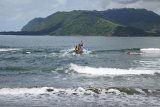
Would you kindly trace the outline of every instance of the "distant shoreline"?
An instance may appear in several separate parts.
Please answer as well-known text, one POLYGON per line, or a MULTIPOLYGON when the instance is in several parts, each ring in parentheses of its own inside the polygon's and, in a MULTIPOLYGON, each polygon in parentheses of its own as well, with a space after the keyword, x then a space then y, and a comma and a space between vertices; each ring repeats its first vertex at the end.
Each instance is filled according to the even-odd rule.
MULTIPOLYGON (((45 35, 52 36, 68 36, 68 35, 51 35, 45 34, 41 32, 37 32, 33 31, 30 32, 26 31, 6 31, 4 32, 0 32, 0 35, 19 35, 24 36, 22 35, 27 36, 47 36, 45 35)), ((136 36, 130 35, 126 35, 128 36, 123 35, 121 36, 117 35, 119 36, 113 35, 79 35, 73 34, 69 35, 69 36, 98 36, 113 37, 160 37, 160 35, 151 35, 153 34, 145 36, 143 35, 144 36, 136 35, 138 36, 134 35, 136 36)))
POLYGON ((42 34, 39 32, 34 32, 20 31, 9 31, 5 32, 0 32, 0 35, 34 35, 32 36, 36 35, 34 36, 39 35, 44 35, 46 34, 42 34))

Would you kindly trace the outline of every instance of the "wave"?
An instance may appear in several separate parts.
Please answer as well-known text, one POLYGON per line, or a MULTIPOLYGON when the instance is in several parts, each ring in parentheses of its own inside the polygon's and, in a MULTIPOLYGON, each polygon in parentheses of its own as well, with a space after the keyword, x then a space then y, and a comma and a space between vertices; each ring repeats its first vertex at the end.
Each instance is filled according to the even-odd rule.
MULTIPOLYGON (((24 54, 38 53, 42 53, 46 54, 43 56, 48 57, 67 57, 76 56, 80 56, 80 54, 76 54, 74 51, 74 47, 72 48, 62 50, 52 49, 30 49, 26 48, 28 49, 20 48, 13 48, 9 47, 7 48, 0 48, 0 52, 20 52, 24 54)), ((134 55, 147 55, 145 56, 149 55, 150 56, 157 55, 155 56, 160 55, 160 48, 132 48, 128 49, 121 49, 105 50, 95 50, 83 49, 83 54, 81 55, 87 55, 91 57, 94 56, 98 55, 100 53, 118 52, 127 53, 125 54, 134 55)))
MULTIPOLYGON (((57 56, 63 57, 67 57, 75 55, 79 56, 81 54, 77 54, 74 52, 74 48, 69 48, 71 49, 60 50, 59 53, 53 53, 55 57, 55 54, 57 54, 57 56)), ((83 54, 81 55, 89 55, 93 52, 87 49, 83 49, 83 54)), ((51 54, 52 54, 52 53, 51 52, 51 54)))
POLYGON ((0 52, 4 52, 13 51, 18 51, 22 49, 17 48, 0 48, 0 52))
POLYGON ((158 52, 160 53, 160 48, 127 48, 125 49, 119 49, 105 50, 99 50, 93 51, 96 53, 103 52, 101 53, 106 52, 141 52, 148 53, 153 52, 151 53, 158 52))
MULTIPOLYGON (((147 53, 152 52, 160 52, 160 48, 129 48, 127 49, 120 49, 106 50, 95 50, 93 51, 92 49, 92 51, 88 49, 83 49, 84 53, 82 54, 100 53, 98 52, 125 52, 127 51, 138 52, 136 51, 141 52, 147 52, 145 53, 149 52, 147 53)), ((74 48, 68 48, 70 49, 58 50, 54 50, 54 53, 59 53, 70 54, 74 54, 74 48)), ((23 49, 23 52, 24 51, 40 52, 47 52, 51 50, 52 50, 51 48, 50 50, 44 49, 33 49, 35 50, 29 49, 23 49)), ((3 51, 1 52, 6 51, 17 51, 22 50, 22 49, 18 48, 11 48, 7 47, 9 48, 0 48, 0 52, 3 51)))
POLYGON ((95 95, 95 94, 99 95, 104 94, 102 95, 110 93, 120 95, 118 94, 135 95, 160 95, 160 91, 158 90, 154 90, 138 88, 121 87, 85 87, 71 88, 65 89, 50 87, 42 87, 38 88, 1 88, 0 91, 0 95, 41 95, 45 94, 56 95, 95 95))
POLYGON ((69 69, 70 72, 76 72, 81 74, 85 74, 98 76, 103 75, 135 75, 148 74, 152 74, 152 75, 156 73, 160 73, 160 72, 155 70, 156 71, 152 70, 146 70, 130 69, 125 69, 109 68, 103 68, 101 67, 97 68, 86 66, 82 66, 74 64, 70 64, 69 69))
POLYGON ((160 55, 160 48, 144 48, 139 50, 142 52, 145 53, 159 53, 160 55))

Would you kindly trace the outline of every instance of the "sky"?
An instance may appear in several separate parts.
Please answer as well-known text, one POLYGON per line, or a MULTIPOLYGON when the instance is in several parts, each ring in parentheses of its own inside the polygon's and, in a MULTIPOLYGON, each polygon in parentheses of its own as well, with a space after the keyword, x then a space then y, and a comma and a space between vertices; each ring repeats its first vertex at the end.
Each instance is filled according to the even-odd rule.
POLYGON ((97 11, 110 9, 117 8, 142 8, 153 11, 154 12, 160 15, 160 0, 0 0, 0 31, 20 31, 22 27, 34 18, 39 17, 46 17, 58 11, 63 11, 82 10, 99 10, 97 11))

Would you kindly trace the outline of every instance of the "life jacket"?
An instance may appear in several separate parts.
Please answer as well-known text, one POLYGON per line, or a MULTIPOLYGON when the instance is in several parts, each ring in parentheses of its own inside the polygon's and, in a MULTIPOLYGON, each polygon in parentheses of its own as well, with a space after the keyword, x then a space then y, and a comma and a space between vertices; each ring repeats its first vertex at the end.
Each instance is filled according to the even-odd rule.
POLYGON ((78 51, 79 50, 79 46, 76 46, 75 49, 75 51, 78 51))
POLYGON ((80 45, 78 45, 78 49, 80 52, 81 49, 80 45))

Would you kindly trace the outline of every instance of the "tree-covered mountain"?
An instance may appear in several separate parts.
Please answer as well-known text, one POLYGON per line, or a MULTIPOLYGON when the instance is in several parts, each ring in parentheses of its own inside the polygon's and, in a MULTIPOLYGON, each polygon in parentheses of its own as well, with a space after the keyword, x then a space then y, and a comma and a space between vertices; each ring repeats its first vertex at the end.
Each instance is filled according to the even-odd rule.
POLYGON ((22 28, 22 31, 36 31, 52 35, 111 35, 113 31, 117 26, 122 26, 118 24, 117 24, 103 18, 89 14, 85 11, 72 11, 70 12, 58 12, 54 14, 43 19, 41 18, 36 18, 30 21, 27 25, 22 28))
POLYGON ((93 35, 114 36, 150 36, 155 35, 159 32, 160 20, 160 16, 150 11, 149 11, 142 9, 112 9, 114 10, 100 11, 80 11, 62 12, 58 12, 51 15, 45 18, 36 18, 32 20, 26 25, 22 28, 22 31, 29 32, 38 32, 38 34, 60 35, 93 35))
POLYGON ((93 11, 88 13, 91 13, 93 15, 105 18, 106 19, 108 19, 116 23, 122 24, 123 25, 130 26, 142 29, 146 31, 147 31, 151 32, 156 33, 160 32, 160 16, 155 13, 151 11, 147 11, 146 9, 138 9, 128 8, 124 8, 122 9, 112 9, 104 11, 93 11))

